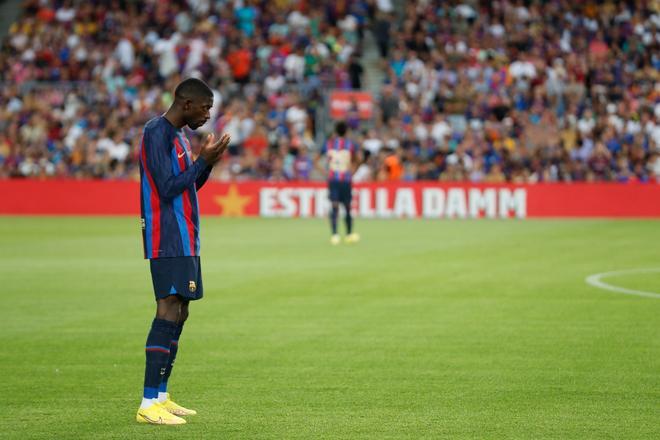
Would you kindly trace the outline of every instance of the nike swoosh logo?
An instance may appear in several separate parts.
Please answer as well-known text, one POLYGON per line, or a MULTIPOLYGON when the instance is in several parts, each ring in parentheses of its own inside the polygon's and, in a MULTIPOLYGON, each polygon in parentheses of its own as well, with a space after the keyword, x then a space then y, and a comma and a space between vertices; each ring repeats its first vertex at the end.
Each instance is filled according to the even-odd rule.
POLYGON ((182 158, 185 154, 185 152, 177 155, 178 158, 182 158))
POLYGON ((157 424, 161 424, 162 422, 162 417, 159 416, 158 419, 152 419, 146 415, 142 414, 142 417, 151 423, 157 424))

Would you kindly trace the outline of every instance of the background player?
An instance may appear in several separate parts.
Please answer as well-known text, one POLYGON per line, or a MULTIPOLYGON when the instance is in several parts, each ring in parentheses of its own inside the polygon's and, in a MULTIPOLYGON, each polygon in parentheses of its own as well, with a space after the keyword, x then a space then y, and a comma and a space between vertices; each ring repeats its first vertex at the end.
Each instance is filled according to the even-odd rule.
POLYGON ((197 159, 193 161, 190 144, 183 129, 186 125, 195 131, 209 119, 209 112, 213 104, 213 92, 203 81, 191 78, 180 83, 176 88, 174 102, 165 114, 151 120, 145 124, 140 152, 141 198, 142 223, 145 258, 149 259, 154 291, 157 302, 156 315, 147 338, 144 396, 136 417, 138 422, 157 424, 183 424, 186 420, 177 416, 197 414, 172 401, 167 392, 167 386, 178 348, 178 341, 188 314, 189 301, 200 299, 203 295, 200 259, 198 191, 205 183, 212 169, 228 146, 229 136, 225 134, 216 142, 213 135, 208 136, 197 159))
POLYGON ((337 224, 340 203, 345 209, 346 243, 352 243, 359 241, 359 235, 353 232, 353 224, 351 212, 352 190, 352 174, 357 162, 357 146, 346 136, 347 126, 345 122, 341 121, 336 124, 335 130, 336 134, 327 141, 322 151, 327 157, 329 198, 331 203, 330 220, 332 233, 331 242, 334 246, 341 242, 337 230, 337 224))

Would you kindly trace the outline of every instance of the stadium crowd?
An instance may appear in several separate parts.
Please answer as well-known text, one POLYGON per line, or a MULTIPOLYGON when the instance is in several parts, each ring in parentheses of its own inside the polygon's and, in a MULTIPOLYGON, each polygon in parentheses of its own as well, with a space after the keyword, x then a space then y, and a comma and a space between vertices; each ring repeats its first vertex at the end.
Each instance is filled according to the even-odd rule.
MULTIPOLYGON (((0 177, 58 177, 137 178, 137 155, 142 124, 170 106, 174 85, 185 76, 199 76, 214 88, 215 105, 205 131, 228 132, 233 137, 229 157, 214 171, 213 180, 324 180, 325 172, 318 142, 332 127, 317 127, 318 115, 323 115, 323 92, 331 88, 347 89, 365 87, 365 52, 377 49, 380 60, 376 67, 385 73, 372 120, 349 119, 353 137, 364 151, 355 180, 424 180, 488 182, 597 181, 660 181, 660 6, 654 1, 593 2, 549 1, 430 1, 400 2, 405 10, 397 15, 392 1, 216 0, 91 2, 26 0, 22 17, 12 26, 0 52, 0 177), (364 35, 372 33, 371 48, 364 35)), ((194 149, 202 137, 189 133, 194 149)))

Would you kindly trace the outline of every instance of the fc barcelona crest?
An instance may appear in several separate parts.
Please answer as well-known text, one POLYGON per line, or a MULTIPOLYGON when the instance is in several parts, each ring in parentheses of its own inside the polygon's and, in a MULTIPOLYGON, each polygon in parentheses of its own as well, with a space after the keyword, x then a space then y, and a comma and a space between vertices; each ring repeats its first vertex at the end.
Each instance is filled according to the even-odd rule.
POLYGON ((196 285, 195 281, 189 281, 189 291, 191 292, 195 292, 196 290, 196 285))

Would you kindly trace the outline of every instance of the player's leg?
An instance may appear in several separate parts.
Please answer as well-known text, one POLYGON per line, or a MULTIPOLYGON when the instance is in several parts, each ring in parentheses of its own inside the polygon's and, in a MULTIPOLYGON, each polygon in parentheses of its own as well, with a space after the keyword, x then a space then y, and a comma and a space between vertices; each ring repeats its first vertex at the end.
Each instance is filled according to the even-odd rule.
POLYGON ((340 237, 337 231, 337 227, 339 212, 339 203, 335 201, 331 202, 330 219, 332 235, 331 238, 331 243, 334 245, 339 244, 340 240, 340 237))
POLYGON ((167 297, 158 299, 157 302, 156 318, 168 321, 175 324, 178 323, 180 316, 181 312, 181 308, 184 301, 183 298, 177 295, 168 295, 167 297))
POLYGON ((180 338, 185 323, 189 315, 189 311, 190 301, 203 298, 203 285, 201 273, 201 262, 198 256, 193 257, 181 257, 176 259, 176 265, 172 270, 172 282, 175 289, 180 300, 180 306, 178 310, 176 322, 176 330, 172 338, 170 346, 170 353, 166 367, 159 386, 158 401, 167 411, 178 416, 195 415, 196 411, 180 406, 172 400, 171 395, 168 391, 168 383, 179 348, 180 338))
POLYGON ((182 300, 180 303, 176 321, 176 329, 171 339, 169 347, 170 351, 168 361, 161 379, 158 392, 158 401, 161 403, 167 400, 167 387, 169 378, 171 374, 178 350, 179 339, 182 332, 184 323, 188 316, 189 302, 188 300, 182 300))
POLYGON ((331 244, 336 245, 340 243, 340 238, 337 231, 337 227, 339 211, 339 207, 340 197, 338 183, 334 181, 330 181, 328 185, 330 203, 331 203, 329 215, 332 235, 331 238, 331 244))
POLYGON ((157 404, 158 391, 162 376, 166 368, 170 353, 170 345, 177 328, 177 322, 181 308, 181 300, 176 294, 158 299, 156 315, 148 335, 145 349, 146 359, 143 399, 137 414, 137 421, 142 423, 163 424, 182 424, 186 421, 173 415, 157 404))
POLYGON ((345 203, 343 204, 345 211, 345 219, 344 217, 347 234, 348 235, 352 234, 353 222, 351 211, 351 207, 350 203, 345 203))
MULTIPOLYGON (((177 333, 179 316, 181 312, 182 299, 177 295, 171 295, 157 300, 157 312, 148 336, 145 350, 146 354, 145 383, 144 381, 144 399, 158 399, 158 392, 162 377, 166 371, 171 352, 171 344, 177 333)), ((143 403, 148 405, 148 401, 143 403)))
POLYGON ((346 240, 347 243, 356 243, 359 239, 359 235, 353 232, 353 221, 351 209, 352 199, 352 190, 350 182, 345 182, 343 190, 342 199, 342 203, 345 209, 346 240))
POLYGON ((167 367, 161 381, 158 396, 158 401, 169 413, 179 416, 186 416, 198 414, 196 411, 182 406, 174 402, 167 391, 167 384, 175 361, 178 348, 179 337, 180 337, 184 324, 188 317, 189 313, 189 300, 184 300, 181 304, 179 318, 177 324, 177 333, 172 341, 170 348, 170 355, 167 367))
POLYGON ((331 229, 332 235, 337 235, 338 233, 337 231, 338 227, 337 227, 339 211, 339 203, 337 202, 331 202, 331 210, 330 215, 331 229))
POLYGON ((343 189, 342 187, 343 192, 342 197, 342 203, 345 209, 345 218, 346 234, 349 235, 352 233, 352 218, 351 211, 352 193, 350 183, 344 182, 343 189))

